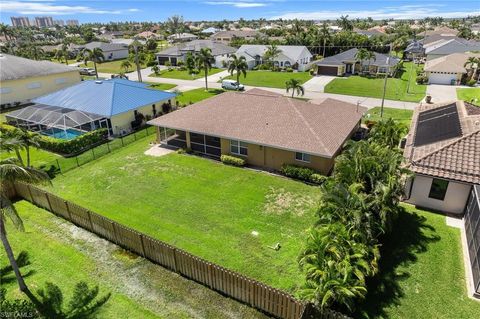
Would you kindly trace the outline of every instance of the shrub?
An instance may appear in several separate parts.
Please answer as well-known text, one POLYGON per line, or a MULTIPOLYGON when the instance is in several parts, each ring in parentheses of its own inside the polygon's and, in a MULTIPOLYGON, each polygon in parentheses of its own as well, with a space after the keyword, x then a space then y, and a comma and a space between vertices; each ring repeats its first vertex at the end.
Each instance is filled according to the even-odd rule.
POLYGON ((241 167, 241 166, 245 166, 246 162, 246 160, 245 159, 229 155, 221 155, 221 161, 225 164, 241 167))
POLYGON ((417 75, 416 82, 419 84, 427 84, 428 82, 428 77, 424 75, 419 75, 418 77, 417 75))
POLYGON ((467 85, 472 87, 475 86, 475 85, 477 81, 473 79, 471 79, 466 82, 467 85))
POLYGON ((258 66, 258 70, 268 70, 271 68, 266 64, 261 64, 258 66))
POLYGON ((286 68, 286 72, 293 72, 293 68, 289 67, 290 68, 286 68))
POLYGON ((314 170, 310 168, 299 166, 287 164, 282 166, 281 173, 288 177, 289 177, 307 182, 315 183, 316 184, 320 184, 324 181, 326 177, 318 173, 314 170))

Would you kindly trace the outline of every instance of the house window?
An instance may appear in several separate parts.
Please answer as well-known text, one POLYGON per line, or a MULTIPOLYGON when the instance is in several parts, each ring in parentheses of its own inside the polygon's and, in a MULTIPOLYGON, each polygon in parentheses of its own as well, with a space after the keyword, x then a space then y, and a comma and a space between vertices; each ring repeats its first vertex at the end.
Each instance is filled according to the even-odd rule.
POLYGON ((385 67, 379 67, 378 69, 378 73, 387 73, 387 68, 385 67))
POLYGON ((231 140, 230 143, 230 152, 233 154, 241 155, 246 156, 248 155, 248 144, 240 141, 235 140, 231 140))
POLYGON ((54 80, 56 81, 55 82, 57 85, 67 83, 67 79, 65 78, 58 78, 54 80))
POLYGON ((30 89, 34 89, 39 88, 41 87, 41 83, 39 82, 33 82, 28 84, 27 83, 27 88, 30 89))
POLYGON ((0 90, 0 94, 7 94, 12 92, 12 89, 9 87, 1 87, 0 90))
POLYGON ((449 183, 447 180, 440 179, 436 179, 434 178, 432 182, 429 194, 429 198, 431 198, 443 201, 445 197, 449 183))
POLYGON ((367 65, 362 65, 362 71, 364 72, 368 72, 369 70, 369 66, 367 65))
POLYGON ((309 163, 310 163, 310 155, 305 153, 297 152, 295 154, 295 159, 298 161, 309 163))

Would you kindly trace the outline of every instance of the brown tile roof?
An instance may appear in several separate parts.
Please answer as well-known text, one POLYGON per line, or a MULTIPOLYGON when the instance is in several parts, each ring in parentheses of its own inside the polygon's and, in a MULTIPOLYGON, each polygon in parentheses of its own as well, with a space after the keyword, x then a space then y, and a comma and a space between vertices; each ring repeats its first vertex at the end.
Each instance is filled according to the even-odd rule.
POLYGON ((153 125, 211 135, 294 151, 299 151, 324 157, 334 157, 357 125, 365 109, 349 103, 328 98, 314 104, 297 99, 288 98, 278 94, 258 89, 254 89, 247 92, 226 92, 157 118, 147 122, 153 125))
POLYGON ((439 108, 452 103, 431 105, 427 104, 422 104, 417 107, 414 112, 410 131, 407 140, 404 155, 407 160, 409 168, 416 173, 470 183, 480 184, 480 114, 470 114, 469 110, 469 106, 462 101, 455 102, 461 127, 461 136, 447 139, 425 145, 418 146, 414 146, 415 137, 417 132, 417 126, 419 114, 423 112, 439 108))

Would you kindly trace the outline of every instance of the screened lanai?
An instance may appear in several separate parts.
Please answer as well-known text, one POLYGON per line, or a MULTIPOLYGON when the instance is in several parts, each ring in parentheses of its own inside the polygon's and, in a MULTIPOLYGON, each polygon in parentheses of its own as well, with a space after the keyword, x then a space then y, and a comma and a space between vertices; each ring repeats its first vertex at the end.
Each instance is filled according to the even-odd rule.
POLYGON ((108 122, 104 116, 61 107, 38 104, 34 104, 18 110, 11 112, 6 115, 7 122, 18 127, 21 127, 47 135, 63 138, 71 138, 82 133, 93 130, 100 127, 108 128, 108 122))

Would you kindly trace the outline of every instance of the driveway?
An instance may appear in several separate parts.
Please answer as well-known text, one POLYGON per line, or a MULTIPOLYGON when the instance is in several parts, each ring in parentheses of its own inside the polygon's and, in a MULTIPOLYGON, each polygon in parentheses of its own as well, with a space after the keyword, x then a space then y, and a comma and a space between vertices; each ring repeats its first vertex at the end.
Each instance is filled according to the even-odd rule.
POLYGON ((321 76, 316 76, 309 80, 303 84, 305 91, 320 92, 324 92, 324 87, 330 82, 337 77, 334 76, 320 75, 321 76))
POLYGON ((456 89, 460 87, 460 86, 429 84, 431 85, 427 85, 426 94, 432 96, 432 102, 434 103, 438 103, 449 102, 457 100, 457 98, 456 89))

